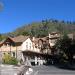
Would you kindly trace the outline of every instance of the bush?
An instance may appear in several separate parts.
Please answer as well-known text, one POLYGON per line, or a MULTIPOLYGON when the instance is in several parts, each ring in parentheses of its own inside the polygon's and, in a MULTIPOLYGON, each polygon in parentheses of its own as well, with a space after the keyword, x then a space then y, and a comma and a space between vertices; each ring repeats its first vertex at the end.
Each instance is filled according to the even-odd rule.
POLYGON ((18 62, 16 58, 15 57, 11 57, 10 62, 9 60, 9 64, 16 65, 18 64, 18 62))
POLYGON ((17 65, 18 64, 18 60, 14 57, 11 57, 11 55, 6 53, 3 57, 3 64, 4 64, 17 65))

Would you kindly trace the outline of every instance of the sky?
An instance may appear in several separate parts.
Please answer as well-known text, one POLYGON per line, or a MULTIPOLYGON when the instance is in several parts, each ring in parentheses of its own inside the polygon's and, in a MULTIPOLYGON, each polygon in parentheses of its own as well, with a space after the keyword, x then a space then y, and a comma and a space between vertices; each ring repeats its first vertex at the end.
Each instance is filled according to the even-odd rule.
POLYGON ((60 20, 71 21, 75 21, 75 0, 0 0, 0 4, 2 5, 2 10, 0 10, 0 33, 5 33, 14 31, 15 29, 22 26, 26 24, 30 24, 30 23, 43 20, 52 18, 55 19, 60 20))

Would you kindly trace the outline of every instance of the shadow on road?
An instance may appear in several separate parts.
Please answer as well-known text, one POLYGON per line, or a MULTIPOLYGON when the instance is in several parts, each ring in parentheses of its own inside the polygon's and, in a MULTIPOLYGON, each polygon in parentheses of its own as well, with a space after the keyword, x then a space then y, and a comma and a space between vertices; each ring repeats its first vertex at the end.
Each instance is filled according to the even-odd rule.
POLYGON ((69 70, 74 70, 75 72, 75 65, 65 64, 61 65, 63 64, 58 64, 54 65, 56 68, 69 70))

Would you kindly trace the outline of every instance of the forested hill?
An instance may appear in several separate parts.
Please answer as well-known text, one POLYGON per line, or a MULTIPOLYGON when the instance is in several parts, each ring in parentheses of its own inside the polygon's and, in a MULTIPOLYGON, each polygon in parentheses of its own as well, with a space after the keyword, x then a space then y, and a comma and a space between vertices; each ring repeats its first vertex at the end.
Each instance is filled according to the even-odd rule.
POLYGON ((75 31, 75 22, 71 22, 67 21, 68 22, 56 20, 51 19, 49 20, 43 20, 40 22, 35 22, 27 25, 21 26, 23 27, 18 28, 14 31, 6 34, 6 35, 11 36, 25 35, 29 35, 38 37, 42 37, 48 35, 48 33, 53 32, 67 33, 71 33, 75 31))
POLYGON ((14 35, 22 35, 20 34, 25 35, 29 35, 38 37, 42 37, 48 35, 48 33, 53 32, 57 32, 66 33, 70 33, 75 31, 75 22, 71 22, 67 21, 67 22, 55 20, 49 19, 51 20, 43 20, 40 22, 36 22, 26 25, 23 26, 17 29, 13 32, 11 33, 14 35))

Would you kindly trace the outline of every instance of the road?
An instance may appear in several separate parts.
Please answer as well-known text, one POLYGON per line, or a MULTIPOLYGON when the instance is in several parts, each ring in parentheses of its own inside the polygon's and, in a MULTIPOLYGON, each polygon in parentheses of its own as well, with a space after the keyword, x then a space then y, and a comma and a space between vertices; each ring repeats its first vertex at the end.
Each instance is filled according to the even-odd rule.
POLYGON ((31 75, 75 75, 75 71, 71 70, 68 70, 60 69, 56 67, 52 66, 36 66, 32 67, 33 69, 33 74, 31 75))
POLYGON ((30 67, 31 66, 22 65, 18 66, 10 65, 0 65, 0 75, 13 75, 18 74, 18 75, 26 73, 27 71, 30 67))
POLYGON ((13 75, 19 71, 19 67, 10 65, 0 65, 0 75, 13 75))
MULTIPOLYGON (((72 71, 72 70, 64 70, 64 69, 59 69, 60 68, 54 67, 54 66, 44 66, 43 64, 42 66, 34 66, 32 68, 33 69, 33 73, 31 75, 75 75, 75 71, 72 71)), ((4 65, 2 66, 2 65, 0 65, 0 75, 13 75, 18 72, 20 67, 12 66, 12 65, 9 66, 9 65, 4 65)), ((29 75, 30 75, 30 74, 29 75)))

